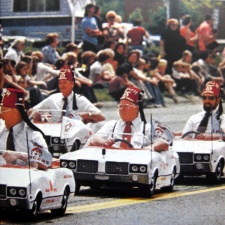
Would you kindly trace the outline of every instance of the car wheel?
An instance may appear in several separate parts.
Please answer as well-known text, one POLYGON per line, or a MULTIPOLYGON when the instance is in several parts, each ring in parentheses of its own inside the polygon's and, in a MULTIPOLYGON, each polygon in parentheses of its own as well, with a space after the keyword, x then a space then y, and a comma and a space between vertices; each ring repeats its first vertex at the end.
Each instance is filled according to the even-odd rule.
POLYGON ((151 179, 151 184, 141 186, 141 194, 145 197, 150 197, 154 194, 155 190, 157 177, 156 174, 154 174, 151 179))
POLYGON ((61 207, 58 209, 52 209, 51 212, 53 216, 63 216, 65 213, 67 207, 69 195, 69 190, 68 192, 67 188, 65 188, 61 204, 61 207))
POLYGON ((78 150, 80 148, 80 144, 79 140, 75 140, 72 147, 70 151, 71 152, 78 150))
POLYGON ((170 185, 162 188, 163 191, 170 192, 173 190, 175 181, 176 174, 176 170, 174 166, 172 173, 171 174, 170 181, 170 185))
POLYGON ((75 194, 78 194, 80 190, 80 188, 81 186, 79 181, 75 180, 76 187, 75 190, 75 194))
POLYGON ((216 184, 217 182, 218 184, 221 180, 221 178, 223 174, 223 164, 221 160, 220 160, 217 165, 216 168, 215 172, 213 173, 208 174, 207 177, 208 181, 216 184))
POLYGON ((38 194, 35 199, 33 203, 33 205, 32 209, 27 211, 28 217, 30 220, 34 220, 37 216, 37 211, 38 213, 41 203, 41 198, 42 200, 41 194, 38 194))

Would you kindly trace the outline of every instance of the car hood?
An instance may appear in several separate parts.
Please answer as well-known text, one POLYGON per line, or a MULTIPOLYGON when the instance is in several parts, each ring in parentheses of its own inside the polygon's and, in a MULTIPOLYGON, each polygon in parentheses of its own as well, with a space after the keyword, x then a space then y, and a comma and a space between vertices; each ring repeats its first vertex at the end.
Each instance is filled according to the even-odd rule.
POLYGON ((95 147, 89 147, 91 148, 87 148, 68 153, 65 154, 60 157, 61 160, 76 160, 80 159, 87 160, 95 160, 100 161, 101 159, 106 161, 127 162, 133 163, 148 164, 151 160, 163 160, 161 155, 158 153, 153 151, 147 150, 125 150, 111 149, 95 147))
POLYGON ((220 151, 224 149, 225 147, 225 142, 219 141, 211 141, 189 140, 177 140, 173 142, 173 150, 177 152, 184 152, 203 153, 210 153, 213 151, 220 151))

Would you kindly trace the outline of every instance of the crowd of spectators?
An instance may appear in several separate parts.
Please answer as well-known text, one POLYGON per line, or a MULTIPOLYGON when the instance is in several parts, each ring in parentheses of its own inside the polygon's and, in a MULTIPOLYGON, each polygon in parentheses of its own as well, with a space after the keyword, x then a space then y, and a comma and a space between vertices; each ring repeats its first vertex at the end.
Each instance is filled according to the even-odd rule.
POLYGON ((85 13, 82 23, 83 41, 82 48, 78 48, 76 44, 70 43, 66 46, 64 54, 58 51, 58 44, 59 42, 57 33, 50 33, 46 35, 46 45, 38 51, 28 52, 24 52, 24 47, 26 43, 26 39, 16 39, 11 45, 6 53, 1 55, 0 68, 0 91, 5 87, 11 87, 22 90, 26 96, 26 105, 27 109, 32 108, 53 93, 59 92, 58 85, 58 76, 62 67, 66 65, 70 67, 74 74, 75 81, 74 92, 83 95, 87 98, 95 105, 100 108, 102 105, 98 100, 95 94, 95 89, 106 89, 111 97, 118 103, 125 89, 130 86, 138 87, 144 91, 144 107, 166 107, 164 99, 164 96, 170 97, 175 104, 179 104, 178 95, 186 97, 190 95, 200 95, 202 88, 207 81, 212 80, 219 82, 224 87, 225 69, 225 59, 222 59, 216 66, 215 59, 218 45, 216 41, 216 32, 212 28, 213 19, 210 15, 206 15, 205 20, 195 31, 191 31, 191 16, 187 15, 183 16, 181 27, 177 19, 168 19, 165 30, 161 37, 159 54, 150 52, 146 52, 142 43, 145 38, 149 39, 150 35, 141 24, 140 20, 135 19, 133 23, 134 27, 125 33, 120 16, 112 10, 106 13, 107 25, 103 27, 102 20, 100 17, 100 8, 92 4, 88 4, 85 9, 85 13), (199 51, 196 57, 196 50, 199 51))

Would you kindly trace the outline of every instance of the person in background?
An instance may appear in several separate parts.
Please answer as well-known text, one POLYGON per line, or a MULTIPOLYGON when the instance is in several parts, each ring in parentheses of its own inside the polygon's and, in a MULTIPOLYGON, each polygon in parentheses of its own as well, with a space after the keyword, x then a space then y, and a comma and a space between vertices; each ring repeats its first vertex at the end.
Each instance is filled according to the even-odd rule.
POLYGON ((114 61, 116 61, 116 67, 121 65, 125 62, 126 56, 126 45, 124 43, 120 42, 118 43, 117 43, 114 49, 115 56, 114 57, 114 61))
POLYGON ((45 140, 44 135, 35 125, 31 123, 24 109, 24 105, 23 92, 19 90, 9 88, 4 91, 2 100, 1 105, 0 118, 5 121, 5 126, 0 135, 1 142, 0 143, 0 150, 12 150, 10 151, 5 151, 2 156, 7 163, 13 163, 17 160, 28 161, 28 154, 30 158, 32 165, 44 170, 51 166, 52 156, 49 151, 45 140), (37 152, 41 153, 39 158, 42 158, 39 160, 34 160, 33 157, 37 152))
POLYGON ((105 42, 112 41, 116 43, 120 42, 119 41, 119 39, 124 39, 124 28, 121 24, 121 23, 116 22, 116 16, 117 16, 116 12, 112 11, 108 11, 106 15, 107 22, 108 22, 106 27, 104 29, 105 34, 106 34, 105 38, 105 42))
POLYGON ((177 19, 172 18, 167 20, 167 24, 166 31, 162 34, 160 44, 160 56, 165 59, 166 59, 168 63, 166 71, 167 74, 172 74, 172 71, 173 63, 178 60, 182 57, 182 53, 185 49, 185 45, 186 41, 182 35, 180 34, 179 23, 177 19))
POLYGON ((58 38, 58 34, 56 33, 48 33, 46 36, 46 43, 47 45, 42 48, 42 52, 44 57, 43 60, 44 63, 48 63, 49 64, 54 65, 58 58, 59 60, 60 56, 57 50, 58 42, 59 44, 58 38))
POLYGON ((13 60, 17 63, 16 64, 20 61, 22 56, 24 56, 23 50, 24 50, 26 39, 24 38, 17 38, 19 39, 15 39, 9 48, 4 57, 6 59, 13 60))
POLYGON ((196 42, 198 38, 198 37, 193 31, 192 32, 190 28, 192 23, 191 22, 191 17, 190 15, 186 15, 182 17, 182 25, 180 29, 180 34, 184 37, 186 41, 186 45, 185 49, 191 51, 189 52, 193 52, 195 48, 196 42))
POLYGON ((137 49, 142 51, 142 54, 144 54, 144 45, 142 43, 144 39, 144 37, 149 40, 150 36, 147 31, 146 31, 144 27, 141 26, 141 21, 137 19, 133 21, 133 28, 132 28, 128 31, 127 36, 128 45, 131 50, 133 50, 137 49))
POLYGON ((81 22, 82 28, 82 34, 83 44, 82 46, 83 52, 88 51, 92 51, 96 53, 98 52, 97 45, 98 45, 98 41, 97 37, 100 36, 104 35, 104 33, 103 32, 99 30, 96 19, 94 17, 95 9, 95 5, 93 4, 88 4, 87 6, 86 4, 84 17, 81 22))
POLYGON ((127 149, 128 145, 121 142, 115 142, 115 139, 123 139, 129 143, 135 148, 146 147, 151 148, 155 151, 164 151, 168 150, 170 144, 171 144, 174 137, 171 131, 164 125, 158 121, 151 121, 150 124, 146 122, 143 109, 141 96, 142 92, 139 88, 131 86, 126 89, 122 97, 121 96, 119 107, 118 105, 120 118, 118 121, 113 120, 106 123, 100 128, 94 136, 90 138, 87 144, 91 146, 118 147, 127 149), (148 140, 143 139, 143 135, 148 137, 148 140), (126 137, 122 136, 127 133, 126 137))
POLYGON ((109 83, 109 92, 108 90, 109 95, 113 97, 117 103, 118 102, 120 101, 120 99, 124 93, 124 92, 128 86, 136 86, 131 82, 130 82, 128 78, 128 74, 126 72, 126 67, 122 65, 121 65, 117 67, 116 71, 116 75, 109 83))
POLYGON ((205 17, 205 19, 197 28, 195 32, 197 33, 198 37, 198 43, 199 51, 203 52, 207 50, 213 51, 217 49, 218 45, 217 40, 216 42, 217 32, 213 30, 213 19, 211 15, 210 14, 206 14, 205 17))

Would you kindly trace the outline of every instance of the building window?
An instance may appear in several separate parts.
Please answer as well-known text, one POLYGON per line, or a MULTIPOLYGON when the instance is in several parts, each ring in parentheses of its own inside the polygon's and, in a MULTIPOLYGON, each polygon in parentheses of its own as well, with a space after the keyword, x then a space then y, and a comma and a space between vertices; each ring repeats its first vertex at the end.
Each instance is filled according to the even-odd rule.
POLYGON ((59 11, 60 9, 60 0, 14 0, 13 7, 13 11, 16 12, 37 12, 54 11, 59 11))

